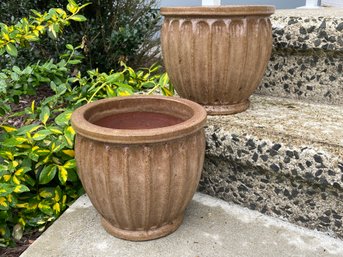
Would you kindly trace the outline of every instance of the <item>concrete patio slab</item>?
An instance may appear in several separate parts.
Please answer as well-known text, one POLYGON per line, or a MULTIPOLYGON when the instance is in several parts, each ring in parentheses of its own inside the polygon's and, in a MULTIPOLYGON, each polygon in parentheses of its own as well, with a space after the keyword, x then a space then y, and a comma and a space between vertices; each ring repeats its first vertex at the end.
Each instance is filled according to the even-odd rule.
POLYGON ((121 240, 113 237, 106 233, 102 228, 99 221, 99 216, 86 195, 82 196, 37 240, 23 253, 21 257, 63 257, 68 256, 77 257, 190 257, 298 257, 343 256, 343 241, 332 238, 322 233, 305 229, 242 207, 225 202, 197 192, 186 212, 184 223, 177 231, 166 237, 156 240, 144 242, 133 242, 121 240))

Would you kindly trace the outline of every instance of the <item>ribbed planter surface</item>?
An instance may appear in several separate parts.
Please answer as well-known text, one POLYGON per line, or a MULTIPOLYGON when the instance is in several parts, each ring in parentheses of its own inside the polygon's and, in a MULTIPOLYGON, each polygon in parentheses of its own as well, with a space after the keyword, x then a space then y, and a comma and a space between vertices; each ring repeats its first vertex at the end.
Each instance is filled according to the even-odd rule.
POLYGON ((270 6, 222 6, 218 7, 169 7, 161 8, 161 13, 165 18, 161 33, 161 40, 163 56, 166 69, 174 86, 180 96, 197 102, 205 106, 209 114, 231 114, 246 110, 249 105, 249 98, 261 81, 271 54, 272 44, 272 32, 269 17, 274 11, 274 7, 270 6))
POLYGON ((182 222, 185 208, 193 196, 199 181, 203 164, 205 145, 203 126, 206 120, 206 111, 199 105, 185 99, 158 97, 120 97, 99 101, 80 108, 72 115, 72 123, 77 133, 76 144, 76 157, 79 175, 85 189, 93 204, 102 217, 102 224, 109 233, 120 238, 131 240, 147 240, 157 238, 168 234, 176 230, 182 222), (104 117, 117 113, 125 113, 134 111, 149 112, 172 115, 185 121, 171 126, 148 129, 119 129, 107 128, 95 125, 96 121, 104 117))

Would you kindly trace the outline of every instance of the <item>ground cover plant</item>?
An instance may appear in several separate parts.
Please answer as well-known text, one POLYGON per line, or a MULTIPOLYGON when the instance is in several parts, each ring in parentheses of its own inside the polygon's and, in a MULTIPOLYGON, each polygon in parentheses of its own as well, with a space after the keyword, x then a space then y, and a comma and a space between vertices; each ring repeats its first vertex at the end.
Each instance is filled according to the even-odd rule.
MULTIPOLYGON (((0 247, 14 246, 24 235, 33 231, 44 230, 47 225, 60 216, 63 211, 78 197, 84 192, 77 175, 74 154, 74 141, 75 133, 70 124, 71 112, 81 105, 103 98, 130 95, 137 93, 151 94, 156 91, 166 95, 171 95, 175 92, 169 81, 167 74, 162 74, 158 65, 136 70, 129 67, 123 62, 118 62, 118 68, 104 72, 94 68, 80 72, 80 68, 85 60, 83 42, 65 44, 65 50, 59 57, 24 65, 12 65, 15 61, 0 70, 0 208, 0 247)), ((43 13, 34 11, 30 17, 21 19, 13 25, 1 23, 0 28, 0 58, 11 60, 19 57, 23 49, 32 50, 32 44, 39 43, 46 34, 56 38, 62 33, 64 28, 74 22, 87 22, 85 17, 79 13, 87 4, 78 4, 73 0, 68 0, 68 4, 65 9, 55 8, 43 13)))

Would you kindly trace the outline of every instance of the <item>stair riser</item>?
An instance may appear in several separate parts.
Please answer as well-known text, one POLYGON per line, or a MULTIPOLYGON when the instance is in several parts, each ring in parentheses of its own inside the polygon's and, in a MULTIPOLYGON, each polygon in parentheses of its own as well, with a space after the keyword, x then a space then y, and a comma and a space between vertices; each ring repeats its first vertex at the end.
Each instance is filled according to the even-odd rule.
POLYGON ((293 180, 285 176, 268 174, 267 172, 243 166, 227 161, 223 161, 215 157, 208 156, 205 162, 205 166, 202 179, 201 179, 199 191, 224 200, 230 202, 232 202, 268 215, 283 219, 295 224, 312 229, 326 232, 331 236, 336 236, 343 239, 342 219, 343 201, 343 192, 330 187, 322 187, 315 185, 310 185, 301 181, 293 180))
POLYGON ((302 100, 310 102, 343 105, 343 52, 305 51, 307 52, 287 51, 274 51, 263 79, 256 93, 266 95, 280 97, 284 97, 302 100))
POLYGON ((269 215, 281 218, 302 226, 323 231, 343 239, 342 217, 343 213, 343 190, 341 186, 343 167, 343 159, 341 155, 336 156, 321 149, 311 148, 311 146, 295 147, 290 147, 281 143, 273 142, 266 140, 260 140, 246 135, 240 136, 233 134, 225 134, 210 127, 207 130, 207 153, 203 172, 199 187, 200 191, 230 202, 233 202, 269 215))
POLYGON ((273 53, 263 80, 257 92, 257 93, 265 95, 290 98, 304 100, 309 102, 342 105, 343 101, 343 14, 342 10, 335 8, 325 8, 320 10, 279 10, 271 17, 273 38, 273 53))

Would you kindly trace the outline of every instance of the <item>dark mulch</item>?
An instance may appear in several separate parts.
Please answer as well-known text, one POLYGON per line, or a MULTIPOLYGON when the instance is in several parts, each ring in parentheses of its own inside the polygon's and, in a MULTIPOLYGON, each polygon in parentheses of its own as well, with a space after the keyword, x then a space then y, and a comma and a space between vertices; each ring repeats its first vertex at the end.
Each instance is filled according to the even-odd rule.
POLYGON ((15 247, 0 248, 0 256, 3 257, 18 257, 35 241, 41 234, 41 232, 35 231, 33 232, 31 232, 23 236, 23 237, 18 243, 17 241, 15 247))

